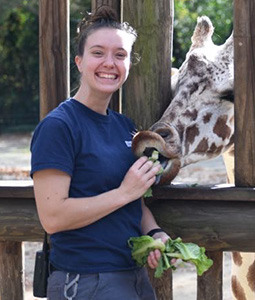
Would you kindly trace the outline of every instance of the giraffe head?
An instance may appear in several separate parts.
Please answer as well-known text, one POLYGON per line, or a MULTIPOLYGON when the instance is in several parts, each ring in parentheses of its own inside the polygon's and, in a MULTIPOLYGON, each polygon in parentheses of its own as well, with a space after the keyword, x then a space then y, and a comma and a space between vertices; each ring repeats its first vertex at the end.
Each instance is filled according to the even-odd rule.
POLYGON ((234 120, 233 89, 233 35, 231 35, 223 45, 218 46, 214 44, 211 38, 214 30, 212 23, 208 17, 203 16, 198 19, 192 38, 192 44, 187 54, 184 62, 177 73, 172 76, 172 85, 173 99, 161 118, 146 131, 140 131, 134 137, 132 145, 134 153, 138 156, 146 155, 149 156, 154 149, 158 150, 160 154, 159 158, 164 168, 160 181, 161 184, 170 183, 178 173, 181 168, 192 163, 216 157, 229 149, 233 144, 234 120))

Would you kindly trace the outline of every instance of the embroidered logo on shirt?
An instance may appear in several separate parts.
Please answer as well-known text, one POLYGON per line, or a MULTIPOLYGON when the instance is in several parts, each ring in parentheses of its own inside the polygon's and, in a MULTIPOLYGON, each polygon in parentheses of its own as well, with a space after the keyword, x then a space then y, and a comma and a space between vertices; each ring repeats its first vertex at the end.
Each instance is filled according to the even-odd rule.
POLYGON ((125 143, 127 147, 131 147, 132 145, 132 141, 125 141, 125 143))

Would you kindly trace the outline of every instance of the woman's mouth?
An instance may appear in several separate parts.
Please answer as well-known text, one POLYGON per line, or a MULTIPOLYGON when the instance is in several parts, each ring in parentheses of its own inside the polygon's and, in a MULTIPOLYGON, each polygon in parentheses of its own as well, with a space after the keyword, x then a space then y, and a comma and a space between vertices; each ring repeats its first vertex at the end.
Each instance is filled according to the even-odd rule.
POLYGON ((113 80, 117 79, 118 75, 117 74, 103 73, 99 72, 101 73, 96 73, 96 76, 103 79, 109 79, 113 80))

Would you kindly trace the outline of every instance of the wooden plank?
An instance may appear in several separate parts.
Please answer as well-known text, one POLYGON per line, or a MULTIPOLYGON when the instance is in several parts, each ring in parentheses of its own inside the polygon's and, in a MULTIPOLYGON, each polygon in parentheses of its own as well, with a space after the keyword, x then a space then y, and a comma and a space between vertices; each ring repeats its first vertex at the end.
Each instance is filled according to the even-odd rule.
POLYGON ((0 242, 0 282, 1 286, 0 291, 0 300, 8 300, 12 299, 19 300, 23 300, 23 294, 24 294, 22 282, 23 282, 22 252, 21 243, 19 242, 14 242, 6 241, 4 242, 0 242))
MULTIPOLYGON (((175 184, 177 185, 161 186, 157 186, 153 187, 153 195, 155 199, 185 200, 190 201, 194 200, 199 201, 244 201, 251 202, 255 201, 255 194, 253 188, 237 188, 231 185, 203 186, 196 186, 192 187, 185 184, 175 184)), ((2 198, 34 198, 33 186, 31 181, 21 184, 17 181, 5 181, 5 184, 0 184, 0 202, 2 198)), ((3 183, 4 181, 0 182, 3 183)))
POLYGON ((190 201, 165 199, 165 200, 156 199, 147 203, 158 223, 172 238, 180 237, 186 242, 193 242, 205 247, 209 251, 232 251, 255 252, 255 247, 254 231, 255 225, 255 202, 237 201, 190 201))
POLYGON ((66 99, 69 95, 70 84, 69 83, 69 65, 70 61, 69 56, 69 0, 39 0, 39 42, 40 64, 40 118, 42 119, 46 114, 57 106, 62 101, 66 99))
POLYGON ((30 198, 34 199, 34 195, 33 186, 32 184, 26 185, 20 186, 22 185, 16 185, 16 182, 15 185, 11 186, 1 186, 0 184, 0 202, 2 198, 7 198, 11 199, 16 198, 25 198, 30 199, 30 198))
POLYGON ((170 81, 171 67, 171 50, 172 40, 173 18, 173 1, 138 0, 125 0, 123 3, 123 19, 131 24, 138 31, 138 38, 135 47, 135 51, 140 55, 141 60, 138 64, 131 67, 130 74, 128 79, 123 88, 123 112, 133 119, 138 129, 146 129, 154 123, 162 114, 170 102, 171 94, 171 85, 170 81))
MULTIPOLYGON (((232 251, 246 251, 251 252, 255 250, 254 230, 255 226, 255 202, 234 201, 225 202, 217 201, 190 201, 163 199, 165 200, 156 199, 147 203, 151 209, 160 226, 173 237, 181 237, 186 241, 191 241, 206 247, 207 250, 213 251, 217 250, 232 251)), ((26 199, 18 198, 16 199, 0 198, 0 240, 23 241, 38 241, 42 239, 43 235, 43 231, 39 221, 35 205, 34 199, 26 199)))
MULTIPOLYGON (((253 188, 240 188, 228 187, 224 188, 206 187, 186 187, 182 185, 171 186, 155 187, 153 190, 154 198, 147 199, 146 202, 151 208, 161 226, 173 236, 180 236, 186 240, 202 243, 210 250, 233 250, 252 251, 255 249, 252 228, 254 228, 255 202, 255 194, 253 188)), ((40 240, 43 236, 43 232, 40 224, 38 218, 34 199, 33 186, 25 182, 23 187, 10 181, 8 186, 0 186, 0 240, 24 241, 22 240, 35 241, 40 240)))
POLYGON ((1 198, 0 203, 0 241, 6 241, 4 240, 13 241, 41 241, 43 238, 43 230, 39 221, 34 199, 25 199, 19 198, 15 199, 1 198))
POLYGON ((201 276, 197 276, 197 300, 222 300, 223 291, 222 290, 222 283, 223 285, 222 277, 223 271, 222 267, 223 261, 223 253, 220 251, 216 251, 214 252, 207 252, 207 256, 213 260, 213 266, 201 276))
MULTIPOLYGON (((91 7, 92 11, 96 10, 98 7, 106 5, 111 7, 115 10, 118 17, 119 17, 119 21, 121 21, 121 1, 119 0, 92 0, 91 3, 91 7)), ((116 91, 112 96, 109 106, 112 110, 119 112, 121 112, 121 99, 120 92, 118 91, 116 91)))
POLYGON ((240 0, 236 0, 234 8, 234 43, 235 65, 235 78, 234 82, 235 86, 235 180, 236 186, 255 186, 255 134, 254 136, 255 128, 255 71, 255 28, 253 24, 253 21, 255 17, 255 2, 252 0, 244 1, 240 0))
POLYGON ((192 187, 182 184, 166 186, 157 186, 153 187, 153 194, 154 198, 159 199, 185 200, 190 201, 190 200, 205 201, 242 201, 255 202, 255 194, 253 188, 237 188, 231 185, 213 186, 198 186, 192 187))
MULTIPOLYGON (((218 250, 227 251, 246 251, 251 252, 255 251, 254 229, 255 227, 255 202, 237 201, 205 201, 160 199, 147 201, 148 204, 160 226, 174 238, 180 236, 186 241, 191 241, 206 247, 207 250, 214 251, 218 250)), ((39 221, 35 205, 34 199, 10 198, 0 198, 0 240, 23 241, 37 241, 42 239, 43 235, 43 231, 39 221)))

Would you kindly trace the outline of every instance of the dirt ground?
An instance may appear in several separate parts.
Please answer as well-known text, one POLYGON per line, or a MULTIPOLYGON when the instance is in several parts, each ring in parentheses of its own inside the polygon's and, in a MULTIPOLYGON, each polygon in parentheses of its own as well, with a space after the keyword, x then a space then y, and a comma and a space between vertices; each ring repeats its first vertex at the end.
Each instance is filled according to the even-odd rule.
MULTIPOLYGON (((19 134, 13 135, 7 134, 6 134, 0 136, 0 180, 29 180, 30 158, 29 146, 31 138, 31 134, 19 134)), ((226 174, 224 165, 221 158, 217 158, 209 161, 192 165, 182 169, 175 181, 190 184, 221 184, 226 182, 226 174)), ((190 264, 178 262, 178 266, 177 270, 173 272, 173 288, 174 300, 196 300, 196 275, 195 268, 190 264)), ((31 290, 32 286, 34 263, 35 252, 41 249, 41 243, 23 242, 23 251, 25 264, 24 267, 25 280, 24 278, 26 292, 24 300, 37 300, 33 296, 31 290)), ((224 261, 223 282, 224 286, 223 291, 223 300, 231 300, 230 291, 230 270, 231 266, 230 257, 230 253, 224 253, 224 261)))

